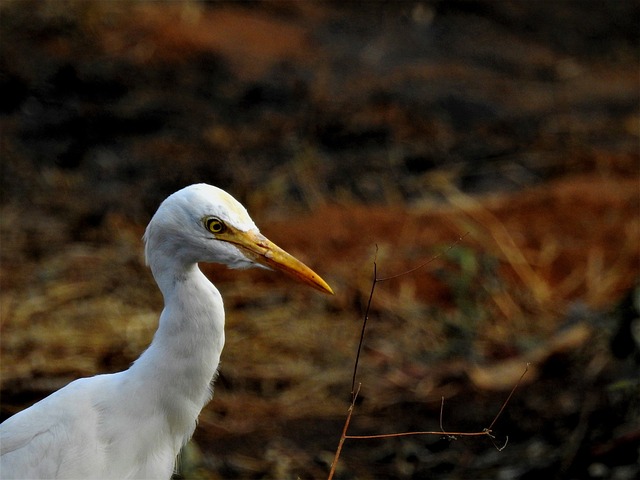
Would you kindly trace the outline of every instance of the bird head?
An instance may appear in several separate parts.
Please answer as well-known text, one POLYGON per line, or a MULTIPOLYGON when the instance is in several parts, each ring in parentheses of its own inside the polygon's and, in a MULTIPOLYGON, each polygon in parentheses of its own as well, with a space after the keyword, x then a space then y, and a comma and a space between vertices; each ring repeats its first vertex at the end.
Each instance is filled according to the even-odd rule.
POLYGON ((315 272, 262 235, 242 204, 222 189, 206 184, 196 184, 184 188, 169 196, 160 206, 150 222, 144 236, 146 246, 145 251, 147 263, 153 267, 155 262, 168 256, 184 264, 203 262, 220 263, 232 268, 241 268, 260 267, 282 271, 295 279, 326 293, 334 293, 328 284, 315 272))

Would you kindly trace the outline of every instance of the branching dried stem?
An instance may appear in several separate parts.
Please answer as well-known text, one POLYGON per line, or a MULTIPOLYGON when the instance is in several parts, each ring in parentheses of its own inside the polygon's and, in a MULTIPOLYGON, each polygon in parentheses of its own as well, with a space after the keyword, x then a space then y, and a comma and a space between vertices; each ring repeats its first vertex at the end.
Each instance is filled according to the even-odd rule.
POLYGON ((376 253, 373 264, 374 268, 373 273, 373 279, 369 296, 368 301, 363 320, 360 337, 353 370, 351 389, 352 401, 352 407, 356 397, 355 388, 356 380, 361 350, 364 343, 364 338, 371 305, 376 285, 380 281, 377 277, 377 258, 378 248, 376 244, 376 253))
POLYGON ((429 259, 416 267, 390 276, 378 278, 377 273, 377 260, 378 248, 377 244, 373 265, 373 277, 369 296, 363 320, 353 371, 351 389, 352 396, 353 398, 355 388, 359 361, 362 348, 372 302, 374 296, 375 288, 378 283, 398 278, 412 273, 428 265, 448 252, 457 246, 468 234, 468 232, 460 237, 445 250, 433 256, 429 259))
POLYGON ((476 437, 485 436, 489 438, 496 449, 501 452, 506 446, 509 440, 507 436, 503 445, 499 446, 495 441, 495 437, 492 432, 493 427, 502 414, 529 368, 528 363, 523 373, 501 406, 498 412, 488 427, 476 432, 459 432, 445 431, 443 426, 444 396, 441 400, 440 417, 440 431, 420 431, 367 435, 349 435, 348 430, 361 386, 359 382, 356 389, 357 374, 360 356, 362 349, 371 306, 374 295, 376 285, 380 282, 391 280, 410 274, 426 266, 451 250, 467 236, 467 232, 445 250, 435 255, 425 262, 409 270, 394 275, 378 278, 377 273, 377 258, 378 248, 376 244, 376 252, 373 264, 373 277, 369 296, 363 320, 353 371, 351 389, 351 402, 340 439, 330 470, 328 480, 333 479, 343 446, 346 439, 380 439, 422 435, 441 435, 453 441, 459 437, 476 437))
POLYGON ((348 437, 347 433, 348 429, 351 419, 357 397, 360 390, 360 386, 359 384, 356 391, 352 392, 352 399, 345 422, 340 440, 333 460, 328 478, 328 480, 332 480, 337 466, 338 460, 340 456, 344 442, 348 437))

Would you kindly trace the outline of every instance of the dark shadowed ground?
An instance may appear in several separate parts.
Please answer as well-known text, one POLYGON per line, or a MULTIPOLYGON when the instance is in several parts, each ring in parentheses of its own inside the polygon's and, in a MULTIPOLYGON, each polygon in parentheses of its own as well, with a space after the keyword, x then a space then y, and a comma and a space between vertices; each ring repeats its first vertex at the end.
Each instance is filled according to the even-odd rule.
POLYGON ((415 267, 442 253, 418 271, 377 284, 357 378, 362 385, 349 434, 436 430, 477 432, 489 426, 528 364, 529 370, 492 430, 496 438, 432 435, 370 440, 346 440, 336 478, 557 479, 632 479, 640 476, 640 322, 639 5, 633 1, 485 2, 109 2, 0 0, 1 243, 0 250, 1 415, 6 418, 77 377, 125 369, 150 342, 163 301, 142 259, 141 232, 161 200, 184 185, 202 181, 223 187, 244 203, 267 236, 306 262, 330 282, 337 294, 329 299, 270 272, 237 272, 202 266, 223 293, 228 311, 227 340, 213 402, 203 411, 196 435, 185 453, 180 478, 326 478, 349 407, 352 371, 377 248, 378 276, 386 277, 415 267))

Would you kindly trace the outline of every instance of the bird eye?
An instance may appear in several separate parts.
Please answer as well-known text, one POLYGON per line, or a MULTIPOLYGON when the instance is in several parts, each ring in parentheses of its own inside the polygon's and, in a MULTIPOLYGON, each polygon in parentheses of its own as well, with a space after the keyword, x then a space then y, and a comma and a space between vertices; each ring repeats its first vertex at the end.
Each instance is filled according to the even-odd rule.
POLYGON ((218 234, 223 233, 227 228, 225 224, 219 219, 215 217, 208 217, 204 219, 204 225, 211 233, 218 234))

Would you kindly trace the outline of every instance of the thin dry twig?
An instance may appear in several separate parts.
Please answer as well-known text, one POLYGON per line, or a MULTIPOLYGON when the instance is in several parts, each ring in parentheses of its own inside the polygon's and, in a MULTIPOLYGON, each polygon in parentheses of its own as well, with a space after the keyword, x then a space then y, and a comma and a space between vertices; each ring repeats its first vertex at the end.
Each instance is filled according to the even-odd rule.
POLYGON ((347 437, 347 432, 351 419, 357 397, 360 390, 361 385, 359 385, 356 391, 352 393, 352 400, 350 405, 345 423, 343 429, 341 437, 329 472, 328 480, 332 480, 333 476, 334 476, 338 461, 345 441, 347 437))
POLYGON ((500 409, 489 426, 488 429, 490 432, 498 419, 502 414, 507 405, 510 401, 513 395, 525 376, 529 369, 530 364, 527 363, 524 371, 503 403, 500 409))
MULTIPOLYGON (((440 431, 423 431, 403 432, 383 434, 363 435, 350 435, 346 434, 346 428, 343 433, 345 438, 350 439, 376 439, 422 435, 443 435, 453 440, 457 437, 462 437, 487 436, 492 439, 492 443, 500 452, 505 448, 508 441, 507 437, 504 445, 500 447, 494 442, 493 427, 497 421, 501 416, 516 390, 529 369, 529 364, 527 364, 524 371, 501 406, 498 412, 488 427, 476 432, 459 432, 445 431, 443 424, 444 398, 442 396, 440 414, 440 431)), ((349 416, 351 416, 351 407, 349 416)))
POLYGON ((373 264, 374 265, 373 274, 373 279, 368 301, 363 320, 360 337, 357 350, 353 371, 351 388, 352 402, 354 401, 356 379, 361 350, 364 343, 364 338, 370 310, 375 288, 378 282, 377 273, 377 259, 378 247, 376 244, 376 252, 373 264))
POLYGON ((353 396, 356 383, 359 360, 364 342, 365 333, 369 317, 370 310, 376 286, 378 283, 398 278, 402 276, 408 275, 428 265, 450 251, 462 241, 469 233, 467 232, 459 238, 446 249, 433 256, 426 261, 416 267, 410 269, 396 274, 385 277, 377 277, 377 260, 378 248, 377 244, 373 265, 373 278, 370 292, 363 320, 353 371, 351 388, 352 398, 353 396))
POLYGON ((377 258, 378 248, 377 244, 373 265, 373 276, 371 288, 363 320, 353 371, 351 389, 351 401, 339 443, 329 473, 328 480, 332 480, 341 454, 344 443, 347 439, 380 439, 402 437, 418 435, 443 435, 452 441, 460 437, 472 437, 487 436, 498 451, 502 451, 508 443, 508 435, 502 447, 496 444, 492 431, 493 427, 504 411, 528 370, 528 363, 523 373, 512 389, 488 427, 476 432, 455 432, 445 431, 443 426, 444 408, 444 396, 441 400, 440 415, 440 431, 420 431, 367 435, 348 435, 348 430, 361 386, 359 382, 356 390, 357 372, 371 306, 376 286, 379 282, 391 280, 414 272, 426 266, 452 249, 467 236, 468 232, 459 238, 445 250, 435 255, 425 262, 413 268, 403 272, 385 277, 377 277, 377 258))

